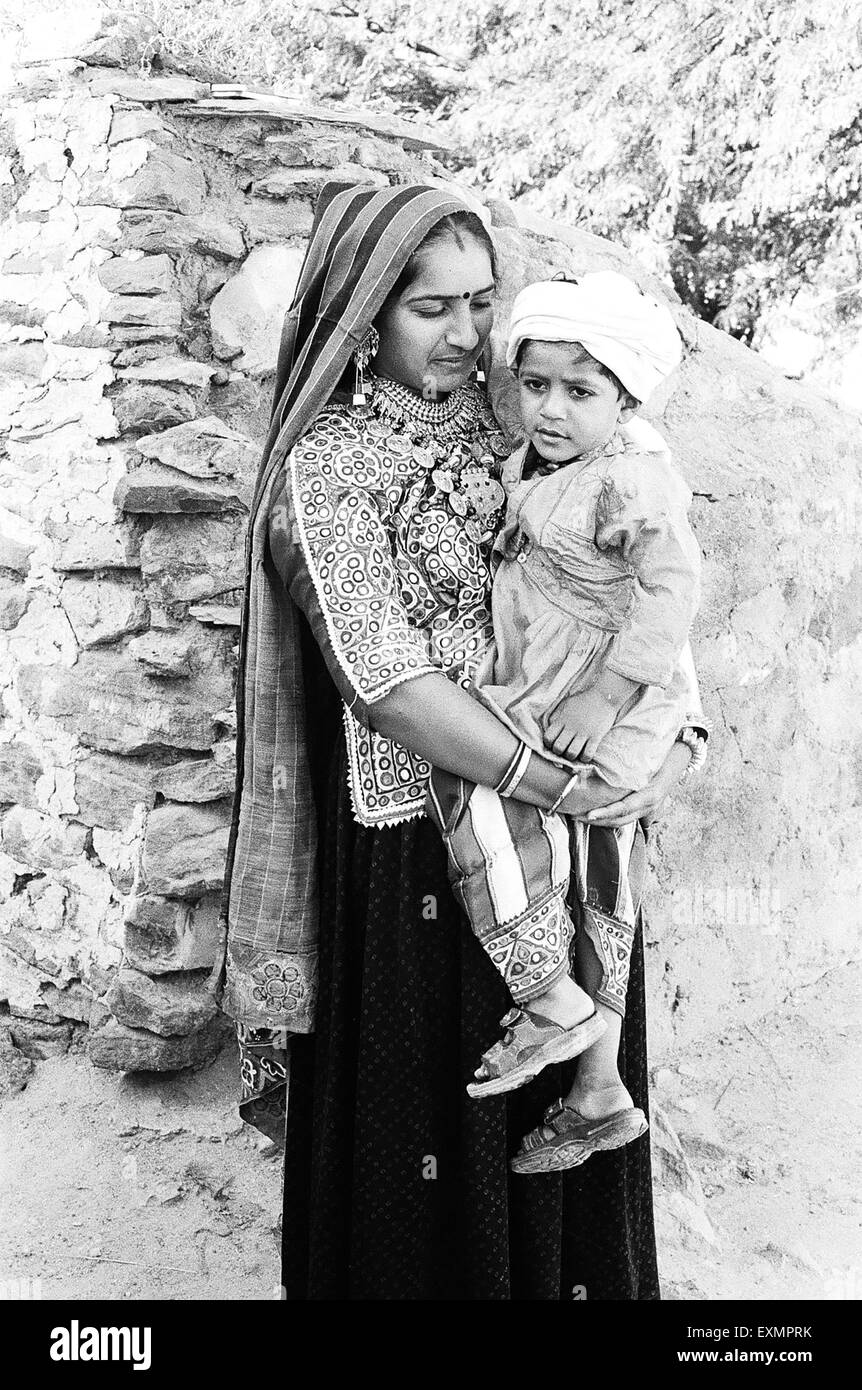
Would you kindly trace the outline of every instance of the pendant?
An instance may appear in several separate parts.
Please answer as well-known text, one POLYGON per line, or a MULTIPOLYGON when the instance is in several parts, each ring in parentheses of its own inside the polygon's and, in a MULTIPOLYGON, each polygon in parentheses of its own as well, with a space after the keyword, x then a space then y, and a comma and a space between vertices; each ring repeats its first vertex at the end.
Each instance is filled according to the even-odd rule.
POLYGON ((462 480, 463 492, 473 509, 481 516, 487 516, 498 510, 506 499, 502 485, 495 479, 483 473, 465 471, 462 480))

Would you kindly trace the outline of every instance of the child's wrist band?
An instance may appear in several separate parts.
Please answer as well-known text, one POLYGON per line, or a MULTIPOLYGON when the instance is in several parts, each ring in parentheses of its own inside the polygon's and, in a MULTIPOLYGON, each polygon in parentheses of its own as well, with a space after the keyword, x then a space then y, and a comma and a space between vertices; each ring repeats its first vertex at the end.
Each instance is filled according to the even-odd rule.
POLYGON ((514 792, 520 784, 525 774, 533 751, 521 739, 511 760, 499 781, 493 789, 500 797, 511 797, 514 792))
POLYGON ((700 771, 706 762, 707 754, 707 740, 693 728, 687 726, 678 734, 677 741, 683 744, 689 749, 690 755, 689 763, 684 770, 682 776, 689 777, 700 771))
POLYGON ((545 813, 549 815, 557 812, 562 803, 566 798, 572 789, 577 785, 581 778, 581 772, 577 770, 570 778, 553 804, 549 807, 545 813))

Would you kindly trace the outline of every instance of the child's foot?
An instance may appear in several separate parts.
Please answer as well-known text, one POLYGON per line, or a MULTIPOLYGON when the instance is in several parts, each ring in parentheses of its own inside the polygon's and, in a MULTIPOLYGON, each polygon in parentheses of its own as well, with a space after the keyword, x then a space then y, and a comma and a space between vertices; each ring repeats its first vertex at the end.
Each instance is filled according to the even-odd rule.
POLYGON ((536 1013, 514 1008, 500 1021, 506 1029, 504 1037, 485 1053, 475 1074, 477 1080, 467 1085, 468 1094, 473 1098, 504 1093, 524 1085, 548 1065, 571 1059, 591 1047, 606 1030, 607 1025, 594 1008, 590 1015, 568 1028, 536 1013))
POLYGON ((572 1027, 593 1015, 595 1011, 595 1002, 568 974, 559 979, 544 993, 529 1000, 522 1006, 524 1010, 550 1020, 567 1029, 572 1027))
POLYGON ((566 1106, 574 1110, 585 1119, 595 1120, 633 1107, 633 1100, 630 1093, 620 1080, 612 1084, 598 1087, 590 1084, 579 1076, 565 1099, 566 1106))
POLYGON ((633 1105, 629 1091, 620 1084, 578 1092, 577 1106, 573 1105, 571 1092, 565 1104, 560 1100, 546 1110, 542 1123, 524 1137, 519 1150, 509 1165, 516 1173, 529 1174, 563 1171, 581 1164, 595 1152, 620 1148, 646 1133, 648 1125, 644 1112, 633 1105))

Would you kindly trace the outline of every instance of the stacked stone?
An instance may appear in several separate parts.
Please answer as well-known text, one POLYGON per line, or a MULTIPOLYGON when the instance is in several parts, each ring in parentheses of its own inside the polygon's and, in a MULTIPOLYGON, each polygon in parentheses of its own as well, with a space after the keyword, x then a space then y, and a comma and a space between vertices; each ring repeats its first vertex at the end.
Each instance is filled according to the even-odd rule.
POLYGON ((294 290, 317 191, 332 176, 385 182, 427 177, 436 166, 414 148, 433 145, 410 128, 369 115, 367 123, 272 100, 213 100, 209 86, 178 77, 142 79, 79 64, 58 73, 25 75, 1 130, 0 202, 4 219, 0 276, 0 693, 0 1001, 6 1001, 11 1042, 29 1058, 61 1051, 89 1024, 88 1053, 97 1066, 159 1070, 202 1062, 219 1048, 225 1028, 204 988, 217 942, 217 912, 234 782, 234 678, 244 535, 251 487, 266 428, 281 324, 294 290))

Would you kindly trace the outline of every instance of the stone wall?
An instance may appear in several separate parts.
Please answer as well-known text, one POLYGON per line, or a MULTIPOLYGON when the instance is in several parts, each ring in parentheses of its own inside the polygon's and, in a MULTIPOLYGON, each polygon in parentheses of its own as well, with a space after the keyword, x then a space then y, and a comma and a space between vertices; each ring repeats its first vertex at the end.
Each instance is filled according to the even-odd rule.
MULTIPOLYGON (((249 493, 268 419, 275 351, 320 186, 332 174, 402 183, 440 175, 433 137, 409 125, 271 98, 228 97, 186 77, 141 77, 80 62, 24 70, 0 130, 0 698, 0 998, 14 1042, 32 1057, 51 1054, 85 1033, 94 1064, 123 1069, 173 1068, 213 1056, 225 1033, 202 986, 212 959, 233 779, 233 688, 243 536, 249 493)), ((854 954, 860 820, 853 698, 859 693, 859 421, 784 379, 732 341, 673 305, 688 351, 671 397, 654 412, 696 494, 694 519, 706 557, 706 595, 695 638, 705 701, 716 726, 709 772, 686 787, 653 838, 649 958, 654 1055, 772 1007, 789 990, 854 954)), ((663 295, 615 246, 490 203, 503 269, 500 326, 515 288, 546 269, 620 266, 663 295)), ((511 408, 504 374, 492 380, 503 413, 511 408)))
POLYGON ((8 1002, 13 1040, 36 1055, 67 1046, 74 1027, 90 1023, 89 1052, 95 1064, 126 1068, 168 1068, 210 1056, 223 1034, 203 985, 215 952, 218 901, 234 777, 234 676, 246 507, 266 429, 281 323, 295 284, 317 192, 328 177, 413 181, 435 175, 434 140, 396 121, 338 115, 282 101, 215 99, 208 85, 178 77, 143 79, 104 67, 67 64, 24 72, 2 127, 0 197, 4 216, 0 281, 0 367, 2 478, 0 493, 0 625, 3 719, 0 741, 0 995, 8 1002))

